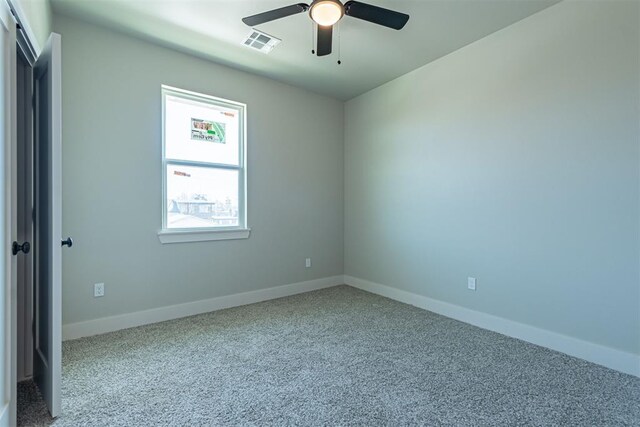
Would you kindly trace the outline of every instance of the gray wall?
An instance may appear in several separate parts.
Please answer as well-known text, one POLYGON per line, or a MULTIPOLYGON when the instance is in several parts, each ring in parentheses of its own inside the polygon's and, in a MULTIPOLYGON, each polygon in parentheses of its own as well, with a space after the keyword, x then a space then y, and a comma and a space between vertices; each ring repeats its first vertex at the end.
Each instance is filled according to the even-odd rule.
POLYGON ((77 21, 55 15, 54 28, 63 39, 63 233, 75 237, 74 248, 63 253, 63 320, 64 324, 341 274, 343 269, 343 103, 296 88, 222 66, 77 21), (248 222, 253 231, 248 240, 161 245, 156 234, 161 225, 161 83, 242 102, 248 104, 248 222), (93 286, 97 282, 106 282, 106 297, 93 299, 93 286), (305 270, 304 257, 313 258, 313 267, 305 270))
POLYGON ((345 111, 345 274, 376 282, 636 354, 640 352, 639 218, 640 4, 636 2, 563 2, 348 102, 345 111), (477 277, 477 292, 467 290, 467 276, 477 277))

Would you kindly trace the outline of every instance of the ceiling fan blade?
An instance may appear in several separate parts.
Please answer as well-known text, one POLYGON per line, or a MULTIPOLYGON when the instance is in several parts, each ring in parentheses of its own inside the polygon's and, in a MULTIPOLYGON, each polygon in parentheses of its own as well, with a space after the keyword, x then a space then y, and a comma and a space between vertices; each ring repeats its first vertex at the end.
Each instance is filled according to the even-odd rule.
POLYGON ((394 29, 399 30, 403 28, 409 19, 409 15, 372 5, 356 1, 349 1, 344 4, 345 15, 360 19, 394 29))
POLYGON ((317 56, 325 56, 330 54, 332 50, 332 26, 323 26, 317 25, 317 56))
POLYGON ((243 18, 242 20, 245 24, 249 26, 253 26, 257 25, 282 18, 307 11, 309 9, 309 5, 302 3, 292 5, 280 8, 258 14, 243 18))

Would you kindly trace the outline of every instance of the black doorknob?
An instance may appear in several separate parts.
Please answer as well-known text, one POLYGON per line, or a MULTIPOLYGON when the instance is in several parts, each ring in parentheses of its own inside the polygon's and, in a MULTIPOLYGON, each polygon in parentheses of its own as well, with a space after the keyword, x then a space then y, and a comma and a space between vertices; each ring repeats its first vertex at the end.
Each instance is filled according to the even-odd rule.
POLYGON ((69 248, 72 247, 73 243, 73 241, 71 237, 67 237, 67 239, 66 240, 62 240, 61 243, 62 246, 68 246, 69 248))
POLYGON ((24 254, 28 254, 30 250, 30 243, 28 242, 24 242, 23 244, 19 244, 16 240, 12 244, 12 251, 13 255, 17 255, 21 250, 24 254))

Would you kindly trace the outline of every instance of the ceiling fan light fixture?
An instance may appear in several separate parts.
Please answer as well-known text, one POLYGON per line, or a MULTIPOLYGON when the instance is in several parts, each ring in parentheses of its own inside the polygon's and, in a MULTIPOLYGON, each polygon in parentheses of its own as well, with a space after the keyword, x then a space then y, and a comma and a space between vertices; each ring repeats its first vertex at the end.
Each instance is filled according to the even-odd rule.
POLYGON ((342 3, 337 0, 316 0, 311 4, 310 13, 311 19, 319 25, 322 26, 332 26, 340 20, 344 14, 344 9, 342 3))

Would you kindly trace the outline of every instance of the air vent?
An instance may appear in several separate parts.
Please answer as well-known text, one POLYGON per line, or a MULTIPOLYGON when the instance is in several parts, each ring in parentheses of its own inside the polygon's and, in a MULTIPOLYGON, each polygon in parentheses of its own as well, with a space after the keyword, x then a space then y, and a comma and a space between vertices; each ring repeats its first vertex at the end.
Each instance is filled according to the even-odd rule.
POLYGON ((281 42, 281 40, 260 31, 253 29, 252 30, 244 41, 243 44, 248 47, 255 49, 266 54, 268 53, 276 46, 281 42))

